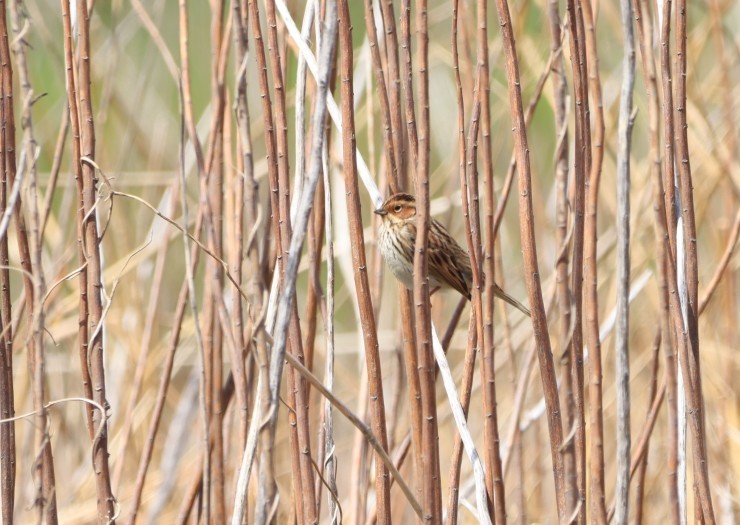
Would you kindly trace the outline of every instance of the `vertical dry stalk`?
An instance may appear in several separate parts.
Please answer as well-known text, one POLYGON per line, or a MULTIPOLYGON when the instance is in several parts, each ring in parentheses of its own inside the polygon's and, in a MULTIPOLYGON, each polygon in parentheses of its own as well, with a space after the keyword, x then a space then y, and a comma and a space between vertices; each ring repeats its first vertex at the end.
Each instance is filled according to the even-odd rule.
MULTIPOLYGON (((80 58, 78 76, 79 85, 75 84, 71 25, 68 1, 62 0, 62 12, 64 25, 68 99, 73 135, 73 163, 81 207, 78 213, 79 226, 78 230, 80 246, 79 252, 85 271, 80 274, 81 295, 80 300, 80 350, 83 372, 83 384, 90 378, 91 384, 85 386, 85 393, 100 406, 107 406, 105 383, 102 330, 98 328, 102 315, 100 248, 96 220, 97 213, 92 210, 96 199, 96 181, 93 165, 82 161, 83 157, 94 160, 95 138, 90 88, 89 25, 89 12, 85 3, 77 3, 77 21, 80 32, 79 39, 80 58), (88 341, 88 333, 93 335, 92 341, 88 341)), ((114 518, 115 508, 111 488, 108 465, 107 434, 107 415, 89 411, 90 434, 93 438, 93 461, 96 483, 98 507, 98 519, 101 523, 114 518)))
POLYGON ((616 360, 617 420, 617 433, 616 437, 617 451, 616 521, 620 525, 626 525, 629 518, 630 447, 631 443, 630 425, 629 310, 630 266, 630 163, 632 123, 632 98, 634 85, 635 65, 634 34, 632 22, 632 10, 629 0, 620 0, 621 18, 625 44, 619 116, 617 169, 617 325, 615 354, 616 360))
MULTIPOLYGON (((44 344, 45 318, 42 300, 47 292, 42 262, 42 226, 39 212, 37 156, 37 143, 34 133, 31 108, 34 100, 34 92, 30 82, 25 42, 17 42, 14 49, 17 59, 20 85, 23 98, 21 121, 23 132, 23 150, 29 174, 29 194, 28 205, 30 218, 33 261, 28 260, 22 261, 23 268, 34 267, 33 296, 25 295, 31 314, 28 318, 32 339, 29 349, 34 385, 34 407, 38 412, 37 438, 40 442, 42 450, 37 449, 41 455, 41 494, 44 499, 40 503, 41 512, 46 512, 48 523, 57 523, 55 475, 45 403, 46 391, 45 385, 46 377, 44 344)), ((5 167, 8 171, 10 181, 14 184, 23 180, 23 173, 14 174, 14 124, 12 108, 12 77, 6 20, 4 14, 0 19, 0 55, 3 65, 3 101, 8 103, 11 110, 7 113, 3 110, 3 124, 2 148, 7 154, 5 167)), ((9 448, 2 453, 3 463, 3 495, 4 523, 13 522, 13 498, 15 478, 15 453, 14 428, 9 425, 4 431, 3 437, 7 436, 9 443, 0 444, 9 448), (9 484, 6 488, 6 478, 9 484)), ((19 2, 14 0, 9 3, 14 33, 19 36, 25 20, 20 11, 19 2)), ((18 199, 15 212, 20 252, 23 253, 25 238, 24 218, 20 212, 22 202, 18 199)), ((12 373, 10 368, 3 398, 11 413, 13 408, 12 373)), ((25 291, 27 295, 30 276, 24 274, 25 291)), ((0 14, 5 12, 4 2, 0 2, 0 14)))
MULTIPOLYGON (((3 420, 12 418, 15 414, 13 370, 13 349, 8 234, 0 236, 0 294, 2 294, 2 312, 0 342, 0 416, 3 420)), ((12 103, 8 112, 6 98, 12 99, 12 93, 6 93, 6 84, 12 89, 10 57, 3 54, 0 58, 2 65, 2 102, 0 108, 0 205, 4 211, 8 204, 8 186, 10 179, 8 165, 10 158, 15 155, 12 146, 14 139, 12 128, 13 114, 12 103)), ((16 464, 15 425, 13 421, 0 423, 0 468, 2 475, 0 488, 2 501, 2 522, 7 525, 13 522, 15 498, 16 464)), ((0 2, 2 9, 0 50, 4 51, 7 46, 7 31, 4 2, 0 2)), ((38 399, 42 409, 37 421, 42 440, 46 421, 43 409, 44 399, 38 399)), ((35 370, 36 377, 40 377, 41 370, 35 370)), ((43 501, 39 507, 43 513, 43 501)), ((42 469, 42 461, 37 466, 42 469)), ((39 482, 39 491, 43 490, 39 482)))
MULTIPOLYGON (((410 31, 411 25, 411 11, 410 0, 401 0, 401 31, 402 65, 403 71, 401 75, 401 82, 404 94, 404 106, 408 139, 411 156, 411 162, 409 163, 415 176, 418 162, 418 139, 413 90, 412 64, 410 31)), ((415 186, 415 178, 412 185, 415 186)))
POLYGON ((422 504, 424 512, 424 519, 433 523, 441 523, 441 495, 435 381, 435 363, 432 351, 431 328, 431 311, 427 251, 431 221, 429 210, 430 148, 429 84, 428 67, 428 35, 427 4, 426 0, 420 0, 417 7, 416 20, 417 32, 418 100, 420 108, 418 135, 418 160, 416 168, 417 232, 414 254, 414 317, 416 325, 416 344, 419 363, 423 425, 422 434, 422 504))
MULTIPOLYGON (((351 22, 347 0, 339 0, 338 5, 339 38, 341 57, 340 65, 342 122, 343 128, 342 136, 344 172, 354 278, 359 304, 360 316, 365 348, 369 389, 371 425, 382 449, 387 450, 388 444, 385 422, 385 413, 384 400, 376 325, 371 301, 367 271, 359 191, 357 180, 355 130, 353 102, 353 56, 351 22)), ((390 523, 390 485, 387 468, 376 454, 376 498, 378 509, 378 522, 382 524, 390 523)))
POLYGON ((690 345, 688 353, 688 374, 684 374, 684 384, 687 389, 689 416, 692 420, 694 465, 696 479, 695 490, 701 503, 701 513, 708 524, 713 524, 715 520, 709 484, 708 462, 706 443, 704 409, 700 360, 700 348, 698 328, 699 305, 698 286, 698 256, 696 223, 694 206, 693 185, 689 153, 688 138, 686 82, 687 72, 687 4, 685 0, 677 0, 675 12, 676 16, 675 97, 675 123, 676 161, 683 223, 683 232, 686 245, 685 268, 688 293, 688 305, 684 304, 684 299, 682 294, 682 307, 685 317, 685 329, 688 333, 690 345))
MULTIPOLYGON (((587 76, 587 59, 585 43, 585 33, 582 9, 583 0, 568 0, 567 6, 570 35, 569 37, 575 99, 575 151, 573 220, 574 224, 572 266, 573 319, 572 358, 573 389, 575 405, 575 448, 576 482, 578 492, 577 511, 577 521, 579 525, 585 524, 586 512, 586 486, 585 473, 586 469, 584 395, 583 349, 583 298, 582 294, 584 269, 585 213, 585 191, 591 164, 590 124, 587 76)), ((597 502, 603 500, 603 479, 598 479, 593 482, 592 510, 597 519, 597 523, 603 523, 603 514, 597 502)), ((603 478, 603 468, 599 475, 594 467, 594 472, 603 478)))
MULTIPOLYGON (((265 136, 265 154, 268 172, 272 234, 277 247, 281 245, 281 234, 279 222, 278 179, 278 170, 272 112, 272 104, 268 82, 265 46, 263 39, 257 0, 249 0, 248 4, 254 38, 259 85, 261 95, 265 136)), ((267 425, 260 429, 260 453, 258 495, 254 520, 260 523, 266 523, 275 501, 277 488, 275 480, 272 447, 275 439, 273 425, 267 425)), ((262 414, 269 415, 273 405, 271 397, 269 356, 265 347, 263 352, 259 352, 257 357, 260 368, 262 386, 265 391, 262 397, 262 414)), ((283 259, 279 257, 278 264, 283 259)))
MULTIPOLYGON (((225 77, 230 39, 231 10, 224 19, 225 0, 211 0, 211 122, 208 149, 207 172, 203 174, 207 188, 205 198, 209 200, 208 246, 217 257, 222 258, 224 249, 224 169, 226 135, 224 112, 226 108, 225 77)), ((213 519, 218 523, 226 523, 226 509, 223 423, 225 408, 221 402, 221 392, 223 388, 223 342, 228 341, 227 347, 231 349, 237 363, 241 363, 243 359, 234 352, 234 337, 225 337, 225 332, 231 330, 231 325, 223 329, 219 321, 218 306, 223 304, 222 292, 224 279, 222 266, 210 258, 206 272, 207 277, 204 292, 204 328, 211 333, 205 338, 211 382, 208 390, 213 430, 213 451, 211 459, 213 466, 213 519)))
POLYGON ((485 221, 485 246, 483 257, 484 290, 482 295, 483 303, 483 350, 481 364, 484 416, 485 461, 486 465, 487 483, 496 524, 503 525, 506 521, 505 493, 499 445, 498 416, 496 399, 494 345, 494 308, 495 290, 494 245, 495 241, 494 222, 495 203, 494 198, 493 164, 491 146, 491 130, 487 14, 487 1, 477 0, 477 17, 478 21, 477 42, 478 65, 481 82, 479 93, 481 108, 481 134, 483 165, 485 221))
MULTIPOLYGON (((555 156, 556 214, 556 236, 559 254, 556 264, 556 272, 559 326, 559 341, 560 363, 562 372, 563 406, 566 428, 570 428, 575 424, 572 376, 570 372, 572 366, 571 311, 571 292, 568 280, 568 245, 569 241, 568 230, 569 209, 568 198, 568 134, 567 83, 562 55, 562 34, 559 7, 557 0, 549 0, 548 8, 551 54, 557 53, 552 65, 555 108, 555 126, 557 138, 555 156)), ((574 447, 570 440, 563 448, 563 459, 565 482, 565 513, 570 514, 575 507, 576 485, 574 447)))
POLYGON ((381 0, 380 3, 383 26, 385 30, 383 34, 386 52, 387 75, 388 83, 387 90, 390 106, 391 128, 393 140, 393 147, 398 175, 398 184, 400 188, 406 188, 408 179, 406 168, 407 164, 405 143, 403 129, 403 113, 401 99, 401 85, 398 42, 396 31, 395 13, 393 0, 381 0))
MULTIPOLYGON (((413 292, 407 289, 400 282, 398 286, 401 308, 401 317, 404 351, 404 361, 408 387, 409 410, 411 415, 411 437, 415 461, 416 479, 421 481, 422 443, 421 389, 416 351, 416 340, 413 322, 413 292)), ((418 140, 413 92, 410 26, 411 13, 410 0, 402 0, 401 11, 401 41, 403 70, 400 74, 400 80, 403 90, 407 137, 411 158, 408 164, 401 149, 401 164, 410 166, 414 174, 411 186, 415 186, 415 177, 418 160, 418 140)), ((408 172, 403 170, 398 174, 402 189, 409 185, 408 172)), ((417 492, 421 492, 421 484, 417 482, 417 492)), ((391 42, 389 50, 395 45, 391 42)), ((394 88, 390 90, 392 98, 394 88)), ((388 23, 389 31, 392 26, 388 23)))
MULTIPOLYGON (((259 227, 257 214, 256 183, 254 179, 249 111, 246 95, 247 88, 246 67, 248 44, 248 30, 246 5, 239 1, 232 0, 232 29, 234 41, 234 55, 236 75, 234 94, 234 111, 236 123, 237 149, 237 170, 235 178, 234 215, 234 248, 231 263, 231 271, 240 286, 242 282, 242 258, 245 253, 249 271, 249 283, 247 287, 248 306, 257 316, 261 305, 263 285, 261 281, 259 254, 254 241, 250 234, 250 245, 245 247, 243 233, 244 217, 253 229, 259 227)), ((232 364, 239 415, 239 448, 243 450, 246 444, 248 416, 248 405, 247 378, 243 363, 247 350, 251 342, 244 338, 242 300, 235 288, 233 306, 234 332, 238 344, 232 364)))
MULTIPOLYGON (((231 40, 229 28, 224 26, 224 2, 220 0, 211 0, 211 104, 212 110, 208 150, 208 171, 202 174, 202 187, 205 191, 201 198, 208 200, 207 222, 209 247, 217 257, 222 258, 224 244, 224 191, 224 162, 225 58, 231 40)), ((217 524, 226 522, 223 421, 224 411, 220 395, 223 385, 223 359, 224 331, 218 321, 218 313, 223 284, 223 272, 221 266, 209 258, 206 267, 206 275, 204 291, 203 320, 205 351, 209 370, 206 376, 209 381, 207 388, 208 409, 213 428, 211 461, 213 472, 211 487, 213 492, 213 518, 217 524)), ((227 24, 232 20, 229 13, 227 24)))
MULTIPOLYGON (((666 284, 668 288, 667 293, 675 293, 675 284, 671 276, 671 267, 675 267, 675 250, 676 244, 675 235, 676 213, 674 170, 674 137, 673 104, 670 33, 671 29, 672 0, 664 0, 662 12, 659 17, 661 21, 660 52, 661 85, 662 89, 663 143, 662 179, 660 188, 663 199, 662 215, 657 217, 656 226, 659 230, 659 240, 666 234, 665 257, 662 264, 668 279, 666 284)), ((664 345, 666 362, 668 411, 668 453, 669 503, 674 522, 678 522, 685 514, 684 489, 679 487, 679 431, 678 402, 680 395, 678 391, 678 377, 676 352, 679 344, 678 337, 671 323, 670 336, 671 344, 664 345)), ((672 318, 673 311, 670 305, 672 318)))
POLYGON ((662 110, 664 125, 663 139, 664 143, 663 180, 666 218, 670 243, 669 255, 675 261, 676 248, 675 227, 677 221, 676 212, 674 140, 673 87, 673 75, 671 67, 671 17, 673 0, 664 0, 662 12, 660 18, 662 22, 660 48, 660 62, 662 82, 662 110))
MULTIPOLYGON (((245 248, 249 263, 250 278, 247 290, 250 310, 247 333, 251 334, 255 329, 255 324, 261 317, 264 310, 263 299, 265 292, 264 271, 263 262, 267 262, 266 258, 261 259, 259 254, 258 233, 262 231, 266 240, 269 224, 259 227, 263 216, 259 210, 259 189, 254 172, 250 126, 250 116, 247 98, 247 77, 246 73, 248 49, 249 12, 245 1, 234 1, 235 58, 238 65, 236 80, 236 93, 235 97, 237 126, 239 140, 238 146, 244 177, 244 202, 247 222, 252 225, 252 232, 245 248)), ((257 329, 251 343, 254 350, 255 360, 259 365, 260 381, 256 382, 263 389, 254 394, 255 404, 261 395, 263 407, 255 407, 254 414, 260 413, 265 414, 264 407, 269 404, 268 357, 264 331, 257 329)), ((260 489, 272 494, 275 486, 272 463, 260 460, 260 489)), ((269 146, 269 134, 266 134, 266 142, 269 146)), ((264 49, 261 60, 264 64, 264 49)), ((263 433, 263 444, 267 435, 263 433)), ((262 459, 268 452, 264 451, 262 459)))
MULTIPOLYGON (((603 444, 603 417, 601 343, 599 333, 599 325, 597 261, 597 219, 598 197, 604 152, 605 127, 599 65, 591 0, 583 0, 581 4, 583 21, 585 28, 585 52, 587 57, 589 94, 592 98, 593 106, 589 105, 587 109, 594 108, 593 131, 593 157, 586 182, 587 191, 586 195, 584 229, 584 268, 585 338, 589 353, 589 416, 591 432, 591 465, 590 472, 592 521, 603 525, 605 517, 605 470, 603 444)), ((588 127, 583 130, 590 135, 588 127)))
MULTIPOLYGON (((650 177, 652 181, 655 220, 656 250, 655 258, 658 271, 660 334, 666 362, 666 388, 668 400, 667 451, 668 491, 668 506, 672 522, 680 522, 676 478, 677 431, 676 423, 676 372, 673 357, 674 347, 673 342, 674 338, 669 319, 669 309, 667 277, 667 257, 670 257, 670 246, 665 229, 661 229, 661 224, 665 225, 666 215, 663 193, 663 181, 661 177, 661 162, 659 129, 660 123, 659 92, 656 68, 653 52, 654 45, 649 3, 645 0, 639 0, 634 3, 634 9, 637 22, 638 36, 647 95, 650 144, 650 177)), ((670 162, 667 158, 662 162, 670 162)))
MULTIPOLYGON (((470 319, 476 319, 476 336, 475 343, 477 352, 484 342, 483 326, 482 283, 483 285, 480 225, 479 199, 477 162, 477 140, 480 122, 481 106, 479 95, 482 80, 479 67, 476 76, 473 99, 473 105, 465 150, 465 172, 460 171, 460 176, 464 178, 461 183, 462 206, 466 229, 466 239, 471 260, 472 278, 473 289, 472 294, 473 312, 470 319)), ((490 502, 492 497, 493 487, 486 486, 487 496, 490 502)), ((458 103, 461 107, 462 95, 458 87, 458 103)), ((459 112, 459 118, 464 116, 459 112)))
POLYGON ((509 9, 507 0, 497 0, 496 4, 502 33, 509 98, 516 153, 519 170, 520 220, 520 233, 523 252, 524 266, 529 302, 531 306, 534 335, 537 347, 550 436, 550 444, 558 510, 558 515, 561 521, 565 518, 565 503, 564 468, 560 449, 563 441, 560 406, 555 371, 540 282, 535 238, 531 172, 521 93, 519 69, 509 9))

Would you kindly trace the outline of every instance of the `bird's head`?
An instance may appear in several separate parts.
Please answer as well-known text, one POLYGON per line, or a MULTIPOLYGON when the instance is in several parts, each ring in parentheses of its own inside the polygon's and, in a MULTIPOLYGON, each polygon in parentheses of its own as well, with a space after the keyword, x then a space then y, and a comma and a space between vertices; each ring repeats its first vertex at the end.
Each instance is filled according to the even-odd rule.
POLYGON ((416 216, 416 206, 415 199, 412 195, 404 193, 398 193, 391 196, 384 202, 380 208, 373 212, 380 215, 384 222, 389 221, 393 223, 403 222, 416 216))

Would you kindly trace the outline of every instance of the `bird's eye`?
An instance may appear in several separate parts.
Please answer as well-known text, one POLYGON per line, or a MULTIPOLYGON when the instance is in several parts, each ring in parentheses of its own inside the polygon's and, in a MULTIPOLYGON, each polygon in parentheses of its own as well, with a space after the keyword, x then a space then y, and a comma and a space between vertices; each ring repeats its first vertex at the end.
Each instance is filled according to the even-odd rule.
POLYGON ((402 206, 401 205, 397 205, 394 207, 394 211, 397 213, 401 211, 402 210, 402 206))

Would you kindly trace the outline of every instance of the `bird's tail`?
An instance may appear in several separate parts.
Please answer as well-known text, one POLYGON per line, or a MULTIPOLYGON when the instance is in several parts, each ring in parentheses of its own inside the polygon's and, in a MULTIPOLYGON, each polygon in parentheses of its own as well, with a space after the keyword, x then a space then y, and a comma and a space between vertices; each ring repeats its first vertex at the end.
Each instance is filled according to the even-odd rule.
POLYGON ((531 313, 523 304, 504 292, 499 286, 495 286, 495 295, 516 308, 529 317, 531 317, 531 313))

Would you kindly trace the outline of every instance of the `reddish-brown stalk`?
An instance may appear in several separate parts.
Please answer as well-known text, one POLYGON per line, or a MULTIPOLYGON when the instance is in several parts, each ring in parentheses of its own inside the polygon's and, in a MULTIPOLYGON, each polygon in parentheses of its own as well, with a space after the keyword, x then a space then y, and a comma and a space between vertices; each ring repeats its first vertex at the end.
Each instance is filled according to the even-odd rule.
MULTIPOLYGON (((670 246, 668 238, 662 238, 667 233, 659 226, 666 221, 666 215, 663 197, 663 181, 661 177, 661 162, 659 128, 660 124, 659 94, 656 68, 653 53, 652 19, 648 2, 644 0, 636 0, 634 4, 637 27, 638 43, 641 51, 642 65, 648 103, 648 116, 650 140, 650 176, 652 180, 655 219, 654 228, 656 239, 656 264, 658 272, 660 335, 666 362, 665 382, 668 400, 668 422, 667 435, 668 504, 670 515, 674 522, 679 520, 679 510, 676 478, 677 460, 676 382, 676 372, 673 359, 674 347, 674 339, 670 319, 667 278, 667 267, 670 254, 670 246)), ((662 162, 673 162, 665 158, 662 162)))
MULTIPOLYGON (((365 348, 370 403, 369 407, 371 426, 381 448, 387 450, 387 435, 385 423, 384 399, 376 325, 370 295, 366 264, 363 229, 357 177, 355 149, 356 145, 353 100, 353 55, 351 22, 347 0, 338 0, 339 31, 341 103, 343 128, 342 144, 348 216, 355 285, 358 297, 361 323, 365 348)), ((379 458, 376 458, 376 472, 375 481, 379 523, 386 524, 390 522, 390 487, 388 469, 379 458)))
MULTIPOLYGON (((273 246, 281 246, 281 237, 278 193, 279 189, 278 178, 278 167, 273 120, 271 89, 268 83, 265 45, 264 43, 257 0, 248 0, 249 11, 255 47, 255 57, 257 65, 259 88, 261 96, 263 119, 265 134, 265 155, 267 163, 272 234, 274 238, 273 246)), ((256 522, 266 522, 277 495, 277 489, 274 472, 274 459, 272 451, 275 437, 273 425, 265 425, 260 432, 260 450, 258 496, 254 518, 256 522)), ((269 356, 265 348, 257 348, 264 351, 263 355, 257 355, 265 395, 262 398, 262 414, 269 414, 273 401, 269 392, 269 356)), ((282 256, 277 256, 277 264, 282 265, 282 256)), ((294 479, 294 490, 298 489, 297 480, 294 479)), ((266 230, 264 240, 269 238, 266 230)))
POLYGON ((519 174, 520 220, 520 233, 523 253, 524 271, 532 317, 534 336, 537 346, 550 435, 550 445, 558 511, 558 516, 562 521, 565 517, 564 478, 563 460, 560 451, 563 440, 560 405, 550 340, 539 275, 534 226, 534 213, 532 201, 532 178, 529 160, 529 150, 522 104, 519 69, 509 9, 507 0, 497 0, 496 4, 502 33, 509 99, 519 174))
MULTIPOLYGON (((598 198, 604 152, 605 129, 598 55, 596 44, 594 15, 592 11, 591 0, 582 0, 581 5, 583 21, 586 31, 582 36, 585 40, 585 51, 587 56, 589 93, 593 104, 588 106, 594 108, 593 131, 593 157, 591 165, 586 164, 587 175, 586 186, 587 190, 585 203, 583 272, 585 317, 585 338, 589 353, 589 417, 591 433, 590 468, 591 502, 592 522, 603 524, 605 517, 605 506, 603 432, 602 376, 601 345, 599 334, 598 285, 597 266, 597 222, 598 198)), ((584 127, 583 132, 590 135, 589 127, 584 127)), ((581 483, 585 482, 585 471, 581 483)))
POLYGON ((483 338, 481 368, 481 382, 483 393, 485 457, 487 483, 494 516, 496 525, 504 525, 506 521, 505 492, 499 445, 498 414, 496 396, 494 343, 494 313, 495 285, 494 245, 495 241, 494 220, 495 205, 492 155, 491 146, 491 129, 487 15, 487 4, 485 0, 477 0, 477 52, 481 83, 479 92, 481 107, 481 137, 485 219, 485 246, 482 250, 483 260, 484 289, 482 294, 483 306, 483 338))
POLYGON ((683 310, 687 314, 684 328, 688 333, 690 345, 686 356, 688 368, 681 367, 688 372, 684 374, 684 385, 687 390, 687 398, 694 398, 686 405, 694 410, 688 414, 694 424, 694 441, 693 445, 694 469, 697 480, 694 488, 705 522, 711 525, 715 523, 710 487, 706 441, 703 391, 702 387, 700 349, 698 325, 699 298, 698 293, 698 255, 696 222, 694 206, 693 187, 688 140, 686 80, 687 76, 687 22, 688 12, 686 0, 676 0, 676 43, 674 95, 676 159, 677 173, 680 196, 685 250, 685 281, 688 293, 688 305, 683 305, 683 310))
MULTIPOLYGON (((84 282, 81 274, 81 284, 80 317, 80 355, 83 366, 90 375, 90 383, 85 389, 100 406, 107 406, 105 383, 102 330, 98 327, 102 316, 101 275, 100 249, 96 221, 96 213, 92 211, 96 198, 96 176, 92 164, 82 161, 83 157, 93 160, 95 151, 95 136, 90 85, 90 63, 89 14, 87 4, 77 4, 77 22, 79 30, 79 41, 78 45, 80 57, 77 84, 75 82, 71 24, 68 1, 63 0, 62 5, 65 39, 65 62, 67 66, 68 99, 73 135, 73 162, 82 209, 78 211, 81 262, 86 266, 84 282), (93 334, 93 340, 89 341, 89 334, 93 334), (83 318, 86 328, 82 328, 83 318)), ((108 463, 107 434, 107 415, 88 411, 91 438, 94 438, 93 459, 96 483, 99 521, 113 519, 115 512, 115 504, 111 490, 108 463)), ((83 371, 83 382, 87 379, 83 371)))
MULTIPOLYGON (((576 482, 578 493, 576 505, 578 512, 577 519, 579 524, 585 523, 586 486, 585 477, 586 464, 585 439, 583 345, 583 298, 582 293, 584 268, 585 198, 585 191, 591 163, 590 126, 587 74, 587 60, 583 14, 581 1, 569 0, 567 4, 568 19, 570 32, 570 45, 575 101, 575 164, 573 184, 575 198, 573 204, 573 248, 571 278, 571 285, 573 301, 572 360, 573 390, 575 409, 575 448, 576 482)), ((597 518, 604 513, 599 512, 597 502, 603 499, 603 481, 598 481, 591 486, 595 492, 591 499, 594 517, 597 518)))
POLYGON ((435 363, 432 350, 430 292, 428 270, 428 256, 427 251, 431 221, 429 210, 430 190, 430 115, 429 98, 428 33, 427 4, 426 0, 419 0, 416 14, 418 73, 417 96, 419 105, 418 148, 418 158, 416 170, 417 233, 414 254, 414 295, 417 357, 419 361, 423 426, 422 433, 422 505, 424 512, 424 519, 436 523, 441 523, 441 494, 435 380, 435 363))

